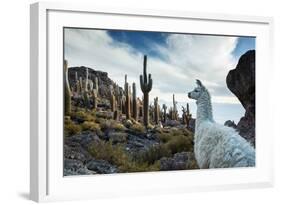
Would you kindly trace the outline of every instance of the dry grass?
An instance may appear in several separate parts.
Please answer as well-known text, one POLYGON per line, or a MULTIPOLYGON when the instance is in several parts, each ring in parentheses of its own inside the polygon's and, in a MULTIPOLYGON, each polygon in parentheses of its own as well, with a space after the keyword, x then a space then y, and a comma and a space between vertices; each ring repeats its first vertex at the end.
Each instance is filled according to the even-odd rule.
POLYGON ((67 137, 78 133, 82 131, 80 130, 82 130, 80 125, 75 124, 73 121, 69 120, 65 120, 64 123, 64 136, 67 137))
POLYGON ((109 162, 114 165, 118 166, 118 169, 122 172, 136 172, 151 171, 155 171, 160 170, 160 165, 159 161, 155 162, 154 164, 150 164, 146 162, 142 162, 136 161, 129 157, 127 153, 126 153, 122 144, 118 144, 114 145, 113 144, 111 140, 107 142, 102 141, 93 143, 89 150, 89 151, 94 158, 99 159, 105 160, 109 162))

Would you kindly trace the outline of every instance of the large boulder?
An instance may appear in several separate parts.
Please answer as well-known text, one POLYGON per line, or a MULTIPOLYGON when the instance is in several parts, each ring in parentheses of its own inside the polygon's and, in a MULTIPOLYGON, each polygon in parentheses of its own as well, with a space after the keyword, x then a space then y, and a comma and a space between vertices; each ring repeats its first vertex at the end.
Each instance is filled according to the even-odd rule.
POLYGON ((226 80, 227 86, 232 93, 237 96, 242 105, 245 109, 245 114, 240 120, 237 125, 237 129, 242 137, 249 141, 251 144, 255 146, 255 50, 250 50, 243 54, 240 58, 238 63, 235 69, 229 71, 228 76, 227 74, 226 80))

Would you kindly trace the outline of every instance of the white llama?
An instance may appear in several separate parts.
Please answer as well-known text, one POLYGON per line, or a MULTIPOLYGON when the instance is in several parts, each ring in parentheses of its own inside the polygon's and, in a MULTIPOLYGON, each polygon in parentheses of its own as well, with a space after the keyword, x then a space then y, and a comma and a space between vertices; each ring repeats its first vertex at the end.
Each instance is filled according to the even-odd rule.
POLYGON ((232 128, 228 127, 218 124, 214 121, 212 111, 211 98, 209 93, 205 86, 199 81, 201 80, 196 80, 197 86, 193 91, 188 93, 188 97, 196 100, 197 108, 197 113, 195 129, 194 144, 194 150, 196 159, 198 164, 200 168, 215 168, 238 167, 251 167, 255 166, 255 149, 243 138, 232 128))

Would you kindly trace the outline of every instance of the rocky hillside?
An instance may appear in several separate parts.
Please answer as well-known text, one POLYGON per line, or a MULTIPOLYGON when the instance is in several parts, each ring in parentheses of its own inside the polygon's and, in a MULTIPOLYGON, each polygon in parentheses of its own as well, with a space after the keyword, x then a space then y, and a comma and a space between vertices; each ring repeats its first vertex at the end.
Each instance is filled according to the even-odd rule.
POLYGON ((227 85, 229 89, 239 100, 245 109, 245 114, 240 120, 237 125, 236 129, 239 131, 240 135, 250 142, 255 146, 255 50, 250 50, 241 56, 237 65, 235 69, 229 71, 226 80, 227 85))
MULTIPOLYGON (((110 86, 114 86, 114 81, 109 78, 107 72, 98 71, 91 68, 88 68, 88 79, 94 82, 94 80, 97 76, 98 79, 99 89, 98 91, 101 96, 107 98, 109 98, 110 94, 110 86)), ((70 67, 68 72, 69 78, 70 87, 74 87, 75 81, 75 75, 77 72, 77 76, 82 77, 82 79, 85 79, 86 77, 86 71, 87 67, 83 66, 79 67, 70 67)), ((121 92, 122 90, 123 92, 123 87, 119 87, 121 92)))
POLYGON ((65 89, 65 107, 68 105, 67 113, 65 110, 64 129, 64 176, 75 175, 106 174, 147 171, 159 171, 189 169, 194 169, 198 168, 193 151, 193 139, 194 121, 189 113, 188 105, 184 110, 183 117, 179 117, 174 98, 174 108, 169 108, 165 107, 165 111, 161 109, 158 103, 158 98, 154 100, 154 105, 149 105, 148 114, 148 126, 144 125, 143 100, 136 96, 136 86, 125 83, 125 89, 121 87, 111 80, 106 72, 96 71, 90 68, 82 67, 70 67, 68 71, 69 89, 65 89))

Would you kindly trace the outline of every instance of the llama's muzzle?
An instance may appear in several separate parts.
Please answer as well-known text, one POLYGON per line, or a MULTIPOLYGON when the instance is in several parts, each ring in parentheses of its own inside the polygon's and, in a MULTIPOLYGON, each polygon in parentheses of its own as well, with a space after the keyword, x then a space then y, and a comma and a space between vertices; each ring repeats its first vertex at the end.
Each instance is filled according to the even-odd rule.
POLYGON ((189 99, 191 96, 190 91, 188 94, 189 99))

